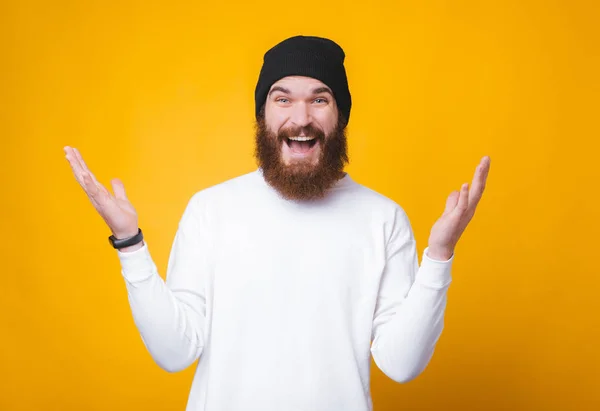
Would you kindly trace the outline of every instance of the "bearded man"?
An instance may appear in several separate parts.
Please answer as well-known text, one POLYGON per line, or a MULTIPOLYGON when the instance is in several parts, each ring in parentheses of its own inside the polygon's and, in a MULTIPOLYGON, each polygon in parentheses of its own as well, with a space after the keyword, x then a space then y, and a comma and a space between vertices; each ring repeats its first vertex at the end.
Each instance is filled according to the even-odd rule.
POLYGON ((407 215, 397 203, 355 182, 344 170, 348 160, 345 130, 350 117, 351 101, 342 48, 330 39, 295 35, 267 50, 255 90, 257 170, 194 193, 182 215, 170 254, 165 282, 160 276, 138 224, 137 214, 118 179, 112 181, 114 195, 95 179, 76 149, 64 147, 76 178, 112 232, 110 243, 116 248, 135 323, 151 356, 165 371, 176 372, 198 361, 187 404, 187 411, 257 410, 264 411, 371 411, 370 359, 392 380, 405 383, 420 374, 429 363, 442 330, 455 247, 471 218, 483 192, 489 168, 489 157, 484 157, 476 170, 471 187, 467 183, 449 195, 444 212, 433 227, 419 266, 414 235, 407 215))

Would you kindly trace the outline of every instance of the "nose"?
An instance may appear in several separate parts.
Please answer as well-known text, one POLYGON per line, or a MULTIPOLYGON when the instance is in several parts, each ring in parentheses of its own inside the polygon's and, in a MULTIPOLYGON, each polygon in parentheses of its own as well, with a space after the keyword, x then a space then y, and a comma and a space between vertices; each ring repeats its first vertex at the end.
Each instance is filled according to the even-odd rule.
POLYGON ((308 105, 302 101, 301 103, 295 104, 292 110, 290 120, 292 124, 296 127, 305 127, 311 122, 311 118, 308 105))

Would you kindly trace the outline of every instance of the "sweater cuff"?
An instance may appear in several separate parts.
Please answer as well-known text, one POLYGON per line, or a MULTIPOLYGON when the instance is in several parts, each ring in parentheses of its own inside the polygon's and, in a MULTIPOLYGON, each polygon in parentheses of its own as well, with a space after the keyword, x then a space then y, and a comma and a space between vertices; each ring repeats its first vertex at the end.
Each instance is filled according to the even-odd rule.
POLYGON ((422 262, 415 280, 417 282, 424 285, 435 288, 443 288, 448 286, 451 281, 451 272, 452 264, 455 256, 454 252, 448 260, 437 260, 430 257, 427 254, 428 246, 423 252, 422 262))
POLYGON ((149 252, 148 246, 145 240, 142 247, 134 251, 128 252, 122 252, 117 249, 117 254, 121 264, 121 272, 126 281, 130 283, 141 282, 151 277, 156 272, 156 268, 149 252))

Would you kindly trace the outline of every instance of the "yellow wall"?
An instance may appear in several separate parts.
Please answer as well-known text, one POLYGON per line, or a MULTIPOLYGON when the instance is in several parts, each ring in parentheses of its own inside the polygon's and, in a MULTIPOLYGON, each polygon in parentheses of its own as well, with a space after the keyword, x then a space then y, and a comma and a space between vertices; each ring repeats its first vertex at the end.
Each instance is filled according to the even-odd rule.
POLYGON ((450 191, 469 181, 480 156, 491 155, 492 167, 484 200, 458 247, 445 330, 431 365, 416 381, 400 386, 373 370, 373 393, 376 410, 600 410, 598 232, 598 128, 600 49, 599 9, 597 1, 383 1, 352 5, 341 1, 284 2, 267 0, 248 7, 241 2, 66 2, 3 1, 0 7, 0 133, 2 281, 0 303, 0 410, 183 410, 194 369, 173 375, 160 370, 147 354, 132 321, 116 255, 107 243, 108 231, 73 178, 61 148, 65 145, 77 146, 101 181, 121 177, 139 214, 141 223, 163 274, 175 229, 188 198, 196 191, 253 169, 253 90, 264 50, 282 39, 299 33, 329 36, 345 47, 354 105, 349 129, 353 178, 397 200, 409 213, 421 251, 450 191))

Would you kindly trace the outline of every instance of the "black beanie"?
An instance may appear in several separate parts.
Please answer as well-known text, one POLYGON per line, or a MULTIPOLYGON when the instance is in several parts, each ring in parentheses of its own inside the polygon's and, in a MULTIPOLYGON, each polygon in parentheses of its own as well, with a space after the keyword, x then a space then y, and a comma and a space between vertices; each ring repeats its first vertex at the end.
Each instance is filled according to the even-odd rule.
POLYGON ((262 66, 255 91, 255 110, 257 119, 260 111, 266 100, 267 95, 272 85, 281 78, 294 75, 310 77, 320 80, 332 90, 339 110, 345 118, 347 124, 350 115, 351 105, 351 100, 346 73, 344 66, 345 53, 341 47, 333 41, 325 38, 299 35, 286 39, 273 47, 265 53, 262 66))

